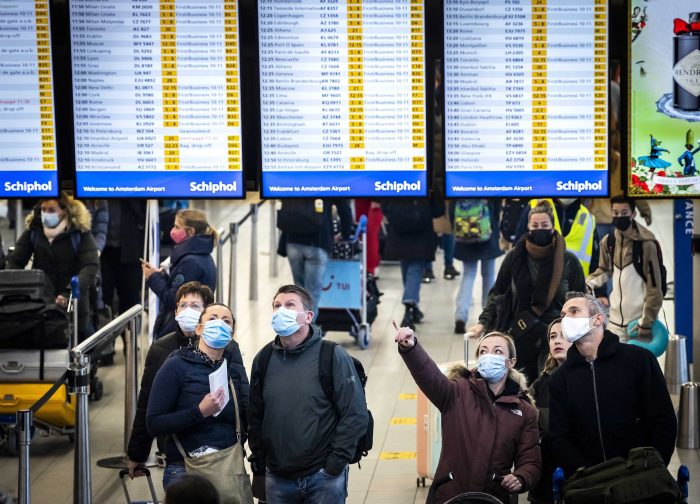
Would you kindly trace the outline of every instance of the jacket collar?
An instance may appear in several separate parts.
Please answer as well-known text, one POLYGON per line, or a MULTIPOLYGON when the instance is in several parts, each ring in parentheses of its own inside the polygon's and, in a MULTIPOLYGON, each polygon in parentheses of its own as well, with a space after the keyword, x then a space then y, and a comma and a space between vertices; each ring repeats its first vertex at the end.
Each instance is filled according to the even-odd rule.
POLYGON ((466 371, 464 375, 470 385, 474 390, 482 399, 501 404, 518 404, 521 399, 529 402, 525 393, 521 390, 519 385, 513 380, 508 378, 505 383, 504 391, 499 397, 495 398, 493 394, 490 390, 486 381, 475 371, 466 371))
POLYGON ((195 254, 208 255, 212 253, 213 249, 213 236, 209 235, 195 235, 183 242, 174 246, 171 258, 172 265, 176 263, 184 256, 190 254, 195 254))
POLYGON ((301 343, 295 347, 291 348, 287 348, 282 345, 280 341, 281 336, 276 336, 272 344, 274 350, 283 352, 286 354, 292 354, 301 353, 316 342, 321 339, 321 331, 319 327, 313 324, 310 324, 310 332, 306 339, 301 343))
MULTIPOLYGON (((621 344, 617 335, 605 329, 603 337, 598 348, 596 361, 608 359, 614 355, 621 344)), ((567 359, 565 363, 569 367, 578 365, 587 364, 586 360, 579 352, 575 344, 569 348, 567 355, 567 359)))

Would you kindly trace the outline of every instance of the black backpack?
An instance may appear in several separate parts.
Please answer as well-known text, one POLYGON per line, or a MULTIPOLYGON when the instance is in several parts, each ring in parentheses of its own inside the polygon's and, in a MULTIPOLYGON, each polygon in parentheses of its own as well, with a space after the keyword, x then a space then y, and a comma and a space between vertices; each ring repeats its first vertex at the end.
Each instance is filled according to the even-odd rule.
POLYGON ((323 200, 305 199, 296 199, 292 200, 283 200, 281 209, 277 213, 277 227, 284 232, 295 234, 316 234, 322 231, 326 225, 330 228, 330 223, 327 222, 323 207, 323 200), (321 203, 317 209, 317 202, 321 203))
MULTIPOLYGON (((322 388, 326 396, 331 403, 335 404, 333 400, 333 366, 336 343, 332 341, 322 340, 319 358, 319 376, 322 388)), ((358 441, 355 453, 349 462, 350 464, 359 463, 362 457, 367 456, 373 445, 373 428, 374 424, 373 417, 370 410, 368 408, 368 420, 367 429, 363 435, 358 441)), ((261 351, 258 361, 261 394, 268 365, 273 352, 272 343, 268 343, 261 351)), ((357 359, 351 356, 352 360, 364 393, 367 378, 362 363, 357 359)))
MULTIPOLYGON (((632 258, 633 266, 645 283, 647 280, 644 270, 643 257, 643 241, 635 240, 633 241, 632 258)), ((665 297, 667 290, 667 271, 664 265, 661 248, 658 240, 653 240, 656 248, 660 271, 662 295, 665 297)), ((612 261, 616 241, 614 231, 607 235, 607 249, 612 261)), ((656 279, 652 277, 652 284, 656 287, 656 279)))

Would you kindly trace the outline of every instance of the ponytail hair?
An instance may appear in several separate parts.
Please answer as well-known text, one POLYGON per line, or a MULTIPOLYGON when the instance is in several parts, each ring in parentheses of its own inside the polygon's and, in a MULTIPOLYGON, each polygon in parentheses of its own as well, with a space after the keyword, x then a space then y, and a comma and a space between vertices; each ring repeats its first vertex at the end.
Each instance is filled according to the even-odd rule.
POLYGON ((195 235, 208 235, 213 237, 214 241, 218 241, 219 237, 217 232, 208 222, 205 213, 200 210, 194 209, 182 209, 177 212, 176 218, 180 218, 184 225, 195 230, 195 235))

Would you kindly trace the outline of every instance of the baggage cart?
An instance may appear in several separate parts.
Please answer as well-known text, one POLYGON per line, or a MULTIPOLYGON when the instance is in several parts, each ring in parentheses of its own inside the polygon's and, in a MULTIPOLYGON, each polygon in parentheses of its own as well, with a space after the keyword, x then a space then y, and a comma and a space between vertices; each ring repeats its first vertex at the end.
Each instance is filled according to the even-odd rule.
POLYGON ((325 331, 347 331, 354 338, 361 349, 366 349, 369 345, 371 338, 371 324, 376 316, 376 306, 378 302, 378 295, 368 295, 366 236, 366 216, 361 216, 354 237, 348 244, 355 250, 355 245, 359 249, 359 253, 347 260, 339 259, 330 259, 324 273, 322 293, 318 301, 319 313, 316 322, 325 331))

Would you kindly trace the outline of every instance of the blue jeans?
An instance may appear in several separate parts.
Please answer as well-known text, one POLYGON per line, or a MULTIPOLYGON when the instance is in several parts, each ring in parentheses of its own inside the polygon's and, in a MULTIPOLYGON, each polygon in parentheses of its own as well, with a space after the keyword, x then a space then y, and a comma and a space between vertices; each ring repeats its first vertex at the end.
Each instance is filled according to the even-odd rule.
MULTIPOLYGON (((479 261, 462 261, 463 265, 463 270, 459 289, 456 300, 456 306, 455 319, 461 321, 467 322, 469 318, 469 309, 472 299, 473 290, 479 261)), ((488 295, 495 282, 495 259, 481 260, 482 290, 482 309, 486 304, 488 299, 488 295)))
POLYGON ((167 464, 163 472, 163 478, 162 480, 164 489, 167 490, 167 487, 172 483, 176 481, 186 474, 186 469, 184 464, 180 465, 176 464, 167 464))
POLYGON ((287 255, 292 272, 294 284, 304 288, 311 294, 313 301, 314 320, 316 320, 318 313, 318 303, 322 290, 322 282, 324 273, 329 260, 329 256, 325 249, 317 247, 292 243, 287 243, 287 255))
POLYGON ((317 504, 342 504, 346 502, 348 479, 348 466, 337 476, 329 476, 322 469, 305 477, 293 479, 288 479, 267 473, 265 485, 267 504, 300 504, 304 503, 317 504))
POLYGON ((400 262, 403 286, 404 287, 402 299, 402 303, 413 303, 418 306, 420 299, 420 290, 423 270, 425 266, 425 261, 413 261, 401 260, 400 262))
POLYGON ((440 240, 440 244, 443 249, 444 253, 444 263, 445 267, 452 266, 454 260, 455 242, 454 235, 445 233, 441 235, 440 240))

